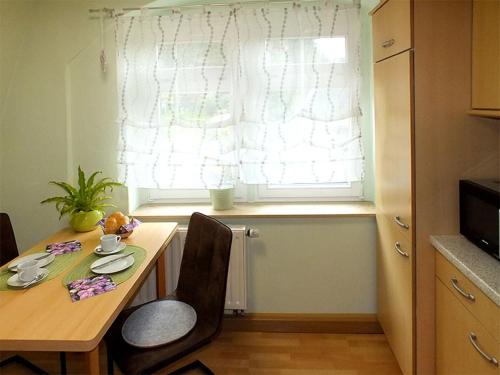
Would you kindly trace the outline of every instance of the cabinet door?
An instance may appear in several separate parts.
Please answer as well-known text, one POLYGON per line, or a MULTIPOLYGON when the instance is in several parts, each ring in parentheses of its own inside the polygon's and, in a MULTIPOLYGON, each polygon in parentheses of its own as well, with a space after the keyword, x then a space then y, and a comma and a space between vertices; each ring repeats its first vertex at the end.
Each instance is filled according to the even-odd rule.
POLYGON ((374 68, 375 106, 376 187, 376 204, 378 212, 385 214, 408 241, 412 244, 412 154, 411 65, 412 52, 408 51, 375 64, 374 68))
POLYGON ((410 243, 405 240, 394 235, 394 224, 386 219, 384 215, 377 214, 377 229, 378 233, 377 254, 378 298, 378 318, 403 374, 408 375, 413 373, 413 310, 412 266, 413 256, 410 243), (399 251, 407 254, 407 256, 402 254, 396 250, 397 243, 399 251))
POLYGON ((413 374, 413 347, 414 343, 413 322, 413 286, 412 195, 412 167, 411 52, 407 51, 374 64, 375 105, 376 175, 376 193, 378 244, 377 248, 378 282, 378 317, 391 347, 404 374, 413 374))
POLYGON ((468 311, 442 282, 437 278, 436 283, 436 374, 451 375, 500 375, 500 370, 498 366, 488 361, 487 357, 494 357, 499 361, 500 344, 492 337, 481 323, 468 311))
POLYGON ((372 21, 373 27, 373 51, 374 61, 379 61, 393 55, 411 48, 411 5, 410 0, 389 0, 374 12, 372 21))
POLYGON ((472 74, 472 109, 489 109, 500 110, 500 0, 473 0, 473 7, 472 74))

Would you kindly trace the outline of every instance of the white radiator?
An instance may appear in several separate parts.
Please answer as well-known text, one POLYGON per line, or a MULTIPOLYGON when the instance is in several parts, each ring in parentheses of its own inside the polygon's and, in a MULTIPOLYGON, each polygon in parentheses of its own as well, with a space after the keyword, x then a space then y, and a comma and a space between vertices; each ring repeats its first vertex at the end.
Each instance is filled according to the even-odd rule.
MULTIPOLYGON (((233 234, 226 294, 225 309, 230 310, 245 310, 247 307, 247 296, 246 237, 244 226, 231 226, 233 234)), ((187 227, 178 227, 177 232, 166 250, 166 283, 167 293, 171 293, 176 288, 179 274, 182 257, 187 231, 187 227)), ((131 305, 135 305, 156 299, 156 292, 155 271, 153 270, 151 274, 147 279, 131 305)))

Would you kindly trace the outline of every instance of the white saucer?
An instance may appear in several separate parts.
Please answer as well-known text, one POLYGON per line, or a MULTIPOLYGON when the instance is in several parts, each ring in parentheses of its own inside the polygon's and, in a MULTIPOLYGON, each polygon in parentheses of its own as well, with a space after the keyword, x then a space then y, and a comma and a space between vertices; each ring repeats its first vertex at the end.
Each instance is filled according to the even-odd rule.
POLYGON ((115 254, 123 250, 128 245, 124 244, 126 243, 120 242, 117 247, 113 250, 109 252, 99 251, 100 248, 101 250, 101 245, 98 245, 94 250, 94 252, 95 254, 105 256, 115 254))
MULTIPOLYGON (((19 275, 16 273, 7 280, 7 284, 10 286, 15 287, 24 287, 25 285, 31 283, 29 282, 24 282, 20 280, 19 279, 19 275)), ((46 278, 50 271, 44 268, 39 268, 37 276, 42 274, 42 278, 38 281, 36 282, 31 285, 35 285, 42 281, 42 280, 46 278)))
POLYGON ((123 256, 123 254, 117 254, 115 255, 107 256, 97 260, 90 265, 91 271, 96 274, 107 274, 119 272, 126 269, 130 267, 134 264, 135 260, 132 254, 124 258, 118 260, 106 266, 102 267, 96 269, 95 267, 114 259, 123 256))
MULTIPOLYGON (((13 272, 17 272, 17 265, 22 262, 32 260, 36 260, 36 258, 41 256, 45 255, 49 254, 45 252, 43 253, 37 253, 25 256, 18 258, 10 263, 9 262, 8 269, 13 272)), ((49 256, 45 258, 38 261, 40 267, 43 267, 53 262, 55 258, 55 254, 50 254, 49 256)))

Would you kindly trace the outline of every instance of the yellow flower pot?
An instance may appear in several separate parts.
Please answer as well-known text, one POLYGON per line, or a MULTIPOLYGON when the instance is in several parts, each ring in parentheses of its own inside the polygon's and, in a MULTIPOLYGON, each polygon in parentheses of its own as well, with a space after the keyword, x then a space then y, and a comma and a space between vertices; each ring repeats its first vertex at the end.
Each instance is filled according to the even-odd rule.
POLYGON ((82 211, 73 214, 70 220, 70 224, 73 229, 77 232, 86 232, 94 230, 97 226, 98 222, 103 218, 102 212, 95 210, 86 212, 82 211))

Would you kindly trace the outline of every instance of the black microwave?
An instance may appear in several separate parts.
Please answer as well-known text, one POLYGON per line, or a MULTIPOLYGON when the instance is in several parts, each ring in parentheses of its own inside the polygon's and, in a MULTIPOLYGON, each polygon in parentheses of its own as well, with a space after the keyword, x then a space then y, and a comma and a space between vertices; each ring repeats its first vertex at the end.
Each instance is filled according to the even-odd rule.
POLYGON ((460 207, 460 233, 480 248, 500 261, 500 255, 499 249, 500 235, 499 225, 500 217, 500 181, 496 180, 460 180, 459 185, 460 207))

